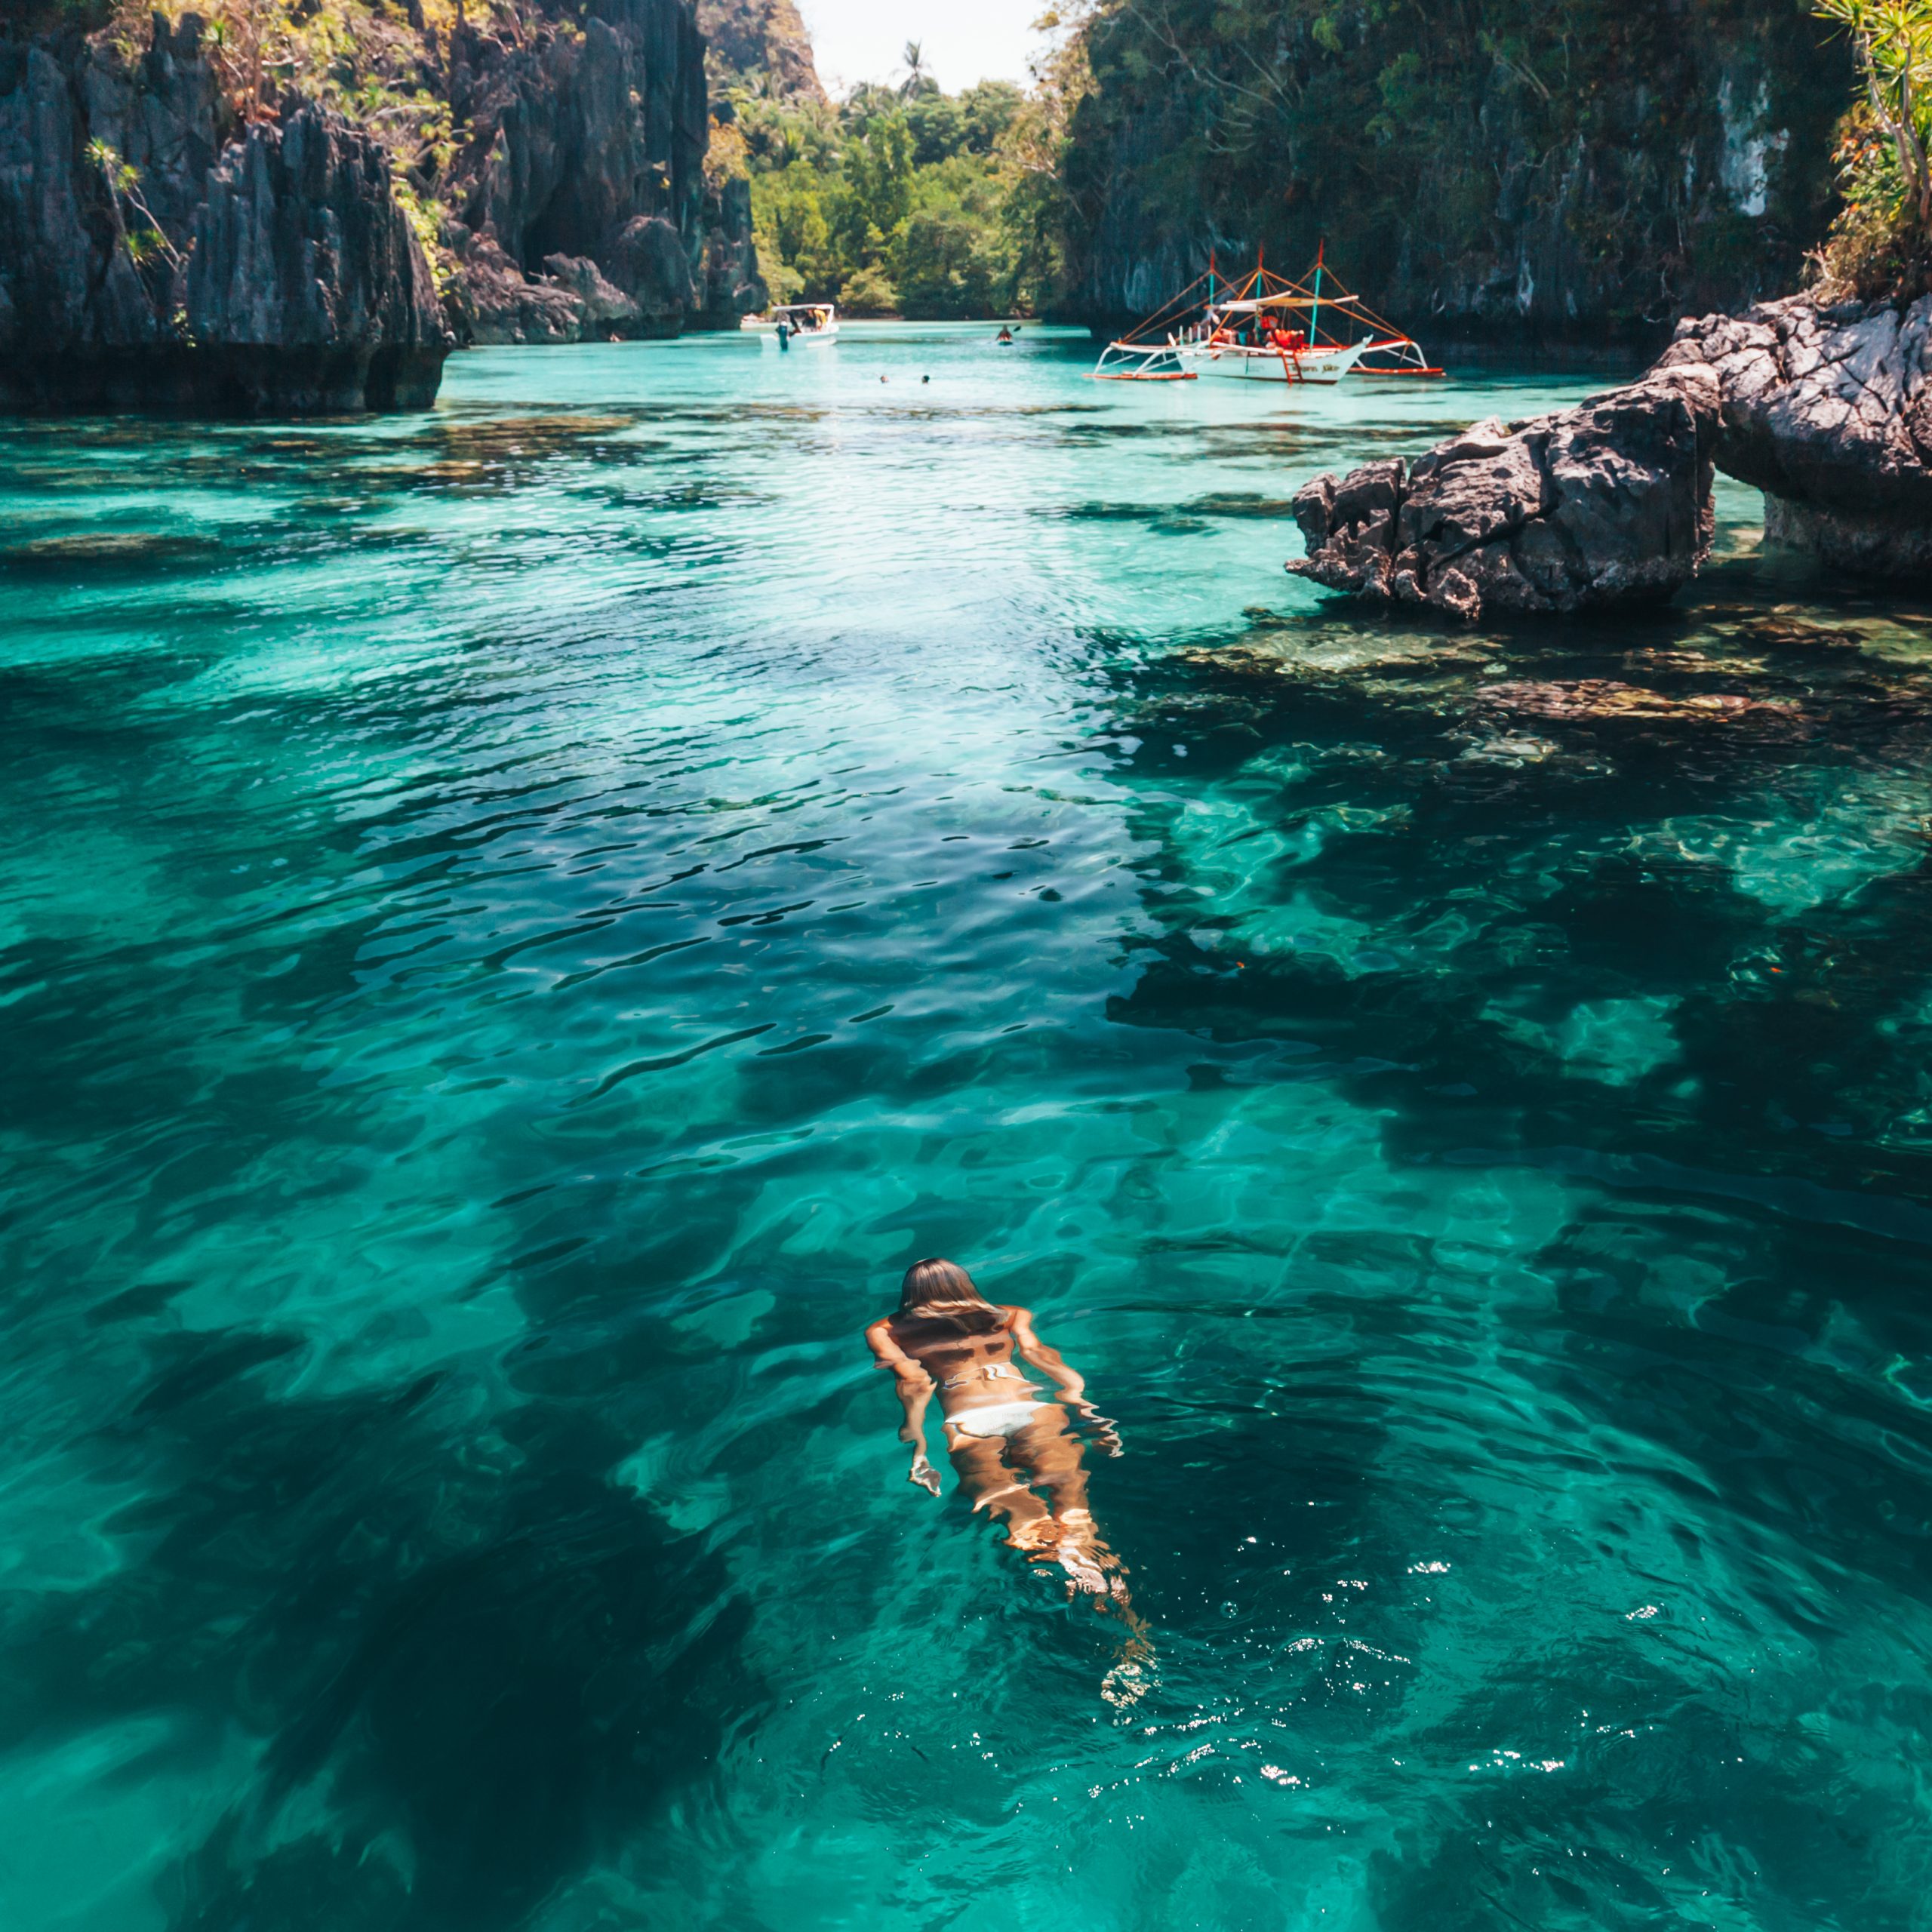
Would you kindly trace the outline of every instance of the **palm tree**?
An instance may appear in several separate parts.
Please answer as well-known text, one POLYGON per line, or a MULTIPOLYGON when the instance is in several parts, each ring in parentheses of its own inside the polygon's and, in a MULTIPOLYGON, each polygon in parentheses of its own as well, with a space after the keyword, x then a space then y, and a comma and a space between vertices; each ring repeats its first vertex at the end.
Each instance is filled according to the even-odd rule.
POLYGON ((903 59, 908 72, 899 90, 900 98, 909 100, 923 92, 930 83, 930 78, 924 67, 922 43, 909 40, 904 45, 903 59))

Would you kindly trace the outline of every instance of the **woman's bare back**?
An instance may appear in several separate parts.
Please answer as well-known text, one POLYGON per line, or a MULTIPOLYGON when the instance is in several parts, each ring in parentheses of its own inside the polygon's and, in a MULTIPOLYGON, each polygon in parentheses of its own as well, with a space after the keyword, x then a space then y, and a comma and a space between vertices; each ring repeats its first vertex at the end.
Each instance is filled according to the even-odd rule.
POLYGON ((881 1324, 903 1355, 926 1373, 939 1395, 943 1415, 950 1416, 964 1408, 1020 1399, 1022 1389, 1031 1393, 1035 1387, 1014 1365, 1016 1326, 1026 1317, 1026 1310, 995 1304, 999 1325, 979 1334, 962 1334, 956 1324, 896 1315, 881 1324))

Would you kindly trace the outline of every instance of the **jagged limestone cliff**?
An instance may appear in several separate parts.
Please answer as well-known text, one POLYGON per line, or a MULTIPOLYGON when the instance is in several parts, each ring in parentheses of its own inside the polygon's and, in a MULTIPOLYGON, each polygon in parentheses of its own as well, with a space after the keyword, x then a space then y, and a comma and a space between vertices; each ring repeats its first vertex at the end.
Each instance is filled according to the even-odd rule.
POLYGON ((74 37, 38 45, 0 37, 0 407, 158 408, 221 414, 312 413, 423 405, 433 398, 452 342, 421 248, 393 193, 388 158, 375 141, 310 103, 292 100, 279 121, 241 123, 192 17, 175 29, 160 19, 139 56, 74 37))
POLYGON ((1102 0, 1083 35, 1094 84, 1074 114, 1064 177, 1071 208, 1069 307, 1095 322, 1146 312, 1205 266, 1212 247, 1226 266, 1265 247, 1271 265, 1297 270, 1324 235, 1352 284, 1431 341, 1464 338, 1635 348, 1662 339, 1685 311, 1734 306, 1792 285, 1829 211, 1831 130, 1850 93, 1850 54, 1801 0, 1498 0, 1441 10, 1362 8, 1320 0, 1102 0))
POLYGON ((457 145, 448 167, 430 186, 448 211, 445 232, 459 267, 453 278, 452 308, 463 334, 477 341, 576 340, 582 335, 671 336, 690 324, 731 319, 758 301, 748 275, 711 269, 709 237, 729 224, 721 194, 708 221, 703 164, 709 134, 703 45, 691 0, 594 0, 590 8, 530 7, 516 31, 465 26, 449 37, 443 80, 457 145))
POLYGON ((446 0, 268 0, 211 28, 182 0, 146 19, 96 0, 0 12, 0 407, 154 407, 251 413, 417 406, 433 396, 442 359, 455 342, 556 342, 730 325, 761 301, 747 184, 707 171, 709 123, 703 45, 692 0, 518 0, 470 14, 446 0))

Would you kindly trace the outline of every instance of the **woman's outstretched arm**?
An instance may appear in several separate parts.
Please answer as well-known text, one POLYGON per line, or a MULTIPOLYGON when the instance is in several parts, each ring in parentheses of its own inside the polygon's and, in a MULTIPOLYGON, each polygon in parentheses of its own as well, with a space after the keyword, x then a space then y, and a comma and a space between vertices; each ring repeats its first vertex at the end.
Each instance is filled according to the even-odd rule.
POLYGON ((891 1337, 889 1321, 883 1319, 868 1327, 865 1336, 880 1367, 892 1372, 904 1414, 898 1436, 915 1451, 907 1479, 936 1497, 940 1494, 940 1479, 928 1458, 923 1421, 934 1389, 933 1379, 922 1366, 902 1350, 891 1337))
POLYGON ((1095 1440, 1112 1456, 1123 1453, 1115 1424, 1098 1412, 1085 1397, 1084 1378, 1036 1334, 1031 1310, 1016 1306, 1005 1308, 1017 1351, 1024 1360, 1051 1379, 1063 1392, 1077 1414, 1095 1426, 1095 1440))

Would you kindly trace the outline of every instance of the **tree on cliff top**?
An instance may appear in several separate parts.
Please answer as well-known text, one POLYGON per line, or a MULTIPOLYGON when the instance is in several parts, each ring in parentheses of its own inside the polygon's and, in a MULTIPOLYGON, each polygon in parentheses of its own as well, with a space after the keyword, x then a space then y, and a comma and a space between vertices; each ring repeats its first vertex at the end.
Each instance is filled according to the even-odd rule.
POLYGON ((707 42, 707 66, 712 72, 714 99, 721 99, 734 88, 747 88, 776 99, 825 103, 827 98, 817 72, 809 37, 794 0, 697 0, 697 21, 707 42))
POLYGON ((1932 5, 1927 0, 1819 0, 1818 13, 1845 29, 1854 51, 1864 97, 1847 115, 1841 128, 1838 155, 1845 204, 1818 259, 1822 288, 1870 296, 1918 293, 1932 285, 1932 5))

